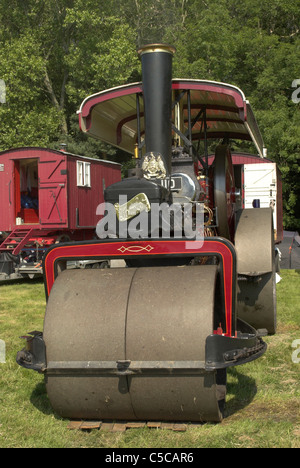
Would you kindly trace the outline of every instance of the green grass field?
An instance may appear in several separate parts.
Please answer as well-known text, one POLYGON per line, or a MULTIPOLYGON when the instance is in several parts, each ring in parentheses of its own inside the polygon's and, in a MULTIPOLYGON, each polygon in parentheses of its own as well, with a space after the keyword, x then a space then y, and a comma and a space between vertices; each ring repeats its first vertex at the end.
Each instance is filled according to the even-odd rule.
POLYGON ((167 430, 145 428, 139 429, 131 429, 121 433, 113 433, 96 430, 86 431, 71 431, 67 428, 69 421, 60 418, 54 414, 48 401, 42 376, 32 371, 21 368, 15 362, 16 353, 25 345, 19 337, 33 330, 42 330, 45 304, 43 283, 38 281, 0 284, 0 339, 6 343, 6 363, 0 363, 0 448, 73 448, 77 447, 118 448, 207 448, 215 447, 238 448, 254 447, 267 448, 300 448, 300 362, 300 344, 294 341, 300 339, 300 270, 285 270, 281 272, 282 281, 277 285, 278 303, 278 333, 274 336, 267 337, 268 351, 262 358, 243 366, 232 368, 228 373, 228 391, 226 417, 221 424, 205 424, 197 426, 190 425, 186 432, 174 432, 167 430))

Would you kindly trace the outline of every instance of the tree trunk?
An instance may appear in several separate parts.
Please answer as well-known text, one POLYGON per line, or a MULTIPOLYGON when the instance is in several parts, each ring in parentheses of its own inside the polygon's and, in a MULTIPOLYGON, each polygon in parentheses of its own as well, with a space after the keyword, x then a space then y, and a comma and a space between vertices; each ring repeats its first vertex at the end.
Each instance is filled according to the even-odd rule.
POLYGON ((67 78, 67 73, 65 73, 65 74, 62 86, 61 94, 60 103, 58 102, 57 98, 53 89, 52 83, 48 74, 47 68, 45 68, 44 84, 49 95, 52 103, 56 110, 59 111, 61 118, 61 130, 64 135, 68 135, 68 129, 67 122, 64 111, 65 93, 65 89, 67 78))

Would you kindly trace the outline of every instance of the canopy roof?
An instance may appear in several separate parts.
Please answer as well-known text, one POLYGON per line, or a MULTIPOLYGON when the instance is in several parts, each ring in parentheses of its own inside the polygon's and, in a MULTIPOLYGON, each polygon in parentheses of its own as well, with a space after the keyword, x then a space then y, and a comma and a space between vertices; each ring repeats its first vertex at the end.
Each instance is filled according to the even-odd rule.
MULTIPOLYGON (((207 128, 206 138, 226 138, 253 141, 261 158, 265 155, 263 139, 254 116, 252 109, 243 92, 235 86, 227 84, 209 81, 181 79, 173 79, 172 84, 174 106, 173 107, 173 130, 177 129, 188 138, 191 136, 194 142, 204 138, 204 131, 203 118, 205 114, 207 128)), ((134 146, 144 138, 144 108, 142 96, 143 92, 143 83, 135 83, 106 90, 88 97, 83 102, 78 112, 81 130, 93 137, 99 139, 130 153, 134 154, 134 146)))

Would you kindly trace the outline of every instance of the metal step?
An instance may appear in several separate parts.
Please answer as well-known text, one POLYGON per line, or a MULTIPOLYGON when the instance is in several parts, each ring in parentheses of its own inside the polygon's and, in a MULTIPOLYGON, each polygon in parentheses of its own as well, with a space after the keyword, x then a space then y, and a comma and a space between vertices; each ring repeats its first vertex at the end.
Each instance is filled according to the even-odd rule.
POLYGON ((12 254, 17 255, 21 250, 28 242, 32 236, 34 229, 24 229, 15 228, 17 229, 13 230, 0 246, 0 253, 5 252, 9 250, 12 254))

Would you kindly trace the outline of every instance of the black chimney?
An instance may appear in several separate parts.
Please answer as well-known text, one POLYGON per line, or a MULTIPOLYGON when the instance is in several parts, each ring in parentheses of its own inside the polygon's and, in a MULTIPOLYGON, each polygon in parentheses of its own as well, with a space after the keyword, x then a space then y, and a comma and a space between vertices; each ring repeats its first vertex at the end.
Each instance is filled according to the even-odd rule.
POLYGON ((153 180, 157 178, 163 179, 169 177, 171 173, 172 130, 172 59, 176 49, 171 46, 163 44, 151 44, 141 47, 138 51, 142 64, 143 95, 144 99, 145 132, 146 146, 146 154, 144 158, 143 168, 145 177, 153 180))
POLYGON ((127 178, 106 188, 105 193, 105 201, 114 204, 119 222, 117 236, 123 238, 127 234, 122 232, 123 226, 128 224, 130 219, 142 214, 148 218, 147 228, 145 232, 138 232, 138 237, 159 236, 159 230, 162 226, 161 211, 159 215, 159 226, 152 225, 152 204, 172 203, 172 197, 169 183, 171 176, 172 134, 172 60, 175 49, 170 46, 162 44, 152 44, 141 47, 138 51, 142 64, 143 86, 145 133, 146 152, 142 160, 142 165, 135 170, 139 173, 132 174, 127 178), (126 203, 120 199, 121 195, 126 196, 126 203))

